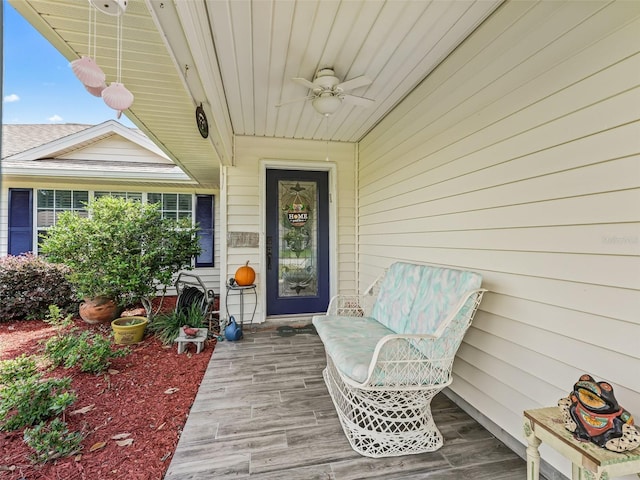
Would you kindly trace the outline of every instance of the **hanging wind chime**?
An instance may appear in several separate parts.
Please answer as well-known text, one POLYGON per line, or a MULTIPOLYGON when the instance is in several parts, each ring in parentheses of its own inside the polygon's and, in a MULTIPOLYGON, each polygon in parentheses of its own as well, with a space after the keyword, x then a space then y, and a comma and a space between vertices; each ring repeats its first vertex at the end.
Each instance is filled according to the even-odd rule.
POLYGON ((117 111, 117 119, 121 117, 122 111, 127 109, 132 105, 134 98, 133 94, 121 83, 122 59, 122 18, 127 6, 127 0, 89 0, 89 28, 88 55, 72 62, 72 69, 78 78, 92 95, 102 97, 106 105, 117 111), (106 76, 95 61, 96 47, 96 24, 97 10, 116 17, 116 80, 106 87, 106 76), (92 53, 94 58, 90 58, 92 53))
POLYGON ((96 35, 96 11, 89 2, 89 29, 88 36, 87 55, 71 62, 71 68, 76 76, 90 93, 95 96, 101 96, 102 90, 107 87, 105 82, 106 78, 105 74, 95 61, 96 53, 96 45, 95 41, 96 35))

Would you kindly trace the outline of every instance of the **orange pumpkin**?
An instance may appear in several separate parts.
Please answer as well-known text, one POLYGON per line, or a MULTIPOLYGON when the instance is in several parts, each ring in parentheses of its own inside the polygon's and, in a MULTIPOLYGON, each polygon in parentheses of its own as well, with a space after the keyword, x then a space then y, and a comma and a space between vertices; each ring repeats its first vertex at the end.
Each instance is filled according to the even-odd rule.
POLYGON ((245 286, 252 285, 255 280, 255 272, 253 268, 249 266, 249 261, 247 261, 245 265, 238 268, 235 274, 235 280, 238 286, 245 286))

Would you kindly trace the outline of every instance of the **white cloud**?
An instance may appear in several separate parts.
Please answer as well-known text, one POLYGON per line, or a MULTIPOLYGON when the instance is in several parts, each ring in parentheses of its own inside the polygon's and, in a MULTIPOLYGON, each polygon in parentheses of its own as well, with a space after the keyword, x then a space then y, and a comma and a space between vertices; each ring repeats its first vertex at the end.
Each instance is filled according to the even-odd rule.
POLYGON ((16 94, 9 94, 11 95, 6 95, 3 100, 6 103, 16 102, 20 100, 20 97, 16 94))
POLYGON ((48 118, 49 121, 53 123, 60 122, 64 121, 63 120, 63 118, 56 114, 48 118))

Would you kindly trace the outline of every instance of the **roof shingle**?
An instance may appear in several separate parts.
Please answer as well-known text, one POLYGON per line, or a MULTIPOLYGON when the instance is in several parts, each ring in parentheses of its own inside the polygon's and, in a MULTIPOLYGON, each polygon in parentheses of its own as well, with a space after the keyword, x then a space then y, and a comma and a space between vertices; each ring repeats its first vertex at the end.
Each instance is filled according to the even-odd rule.
POLYGON ((5 158, 48 143, 92 127, 94 125, 78 124, 4 124, 2 127, 2 135, 1 158, 5 158))

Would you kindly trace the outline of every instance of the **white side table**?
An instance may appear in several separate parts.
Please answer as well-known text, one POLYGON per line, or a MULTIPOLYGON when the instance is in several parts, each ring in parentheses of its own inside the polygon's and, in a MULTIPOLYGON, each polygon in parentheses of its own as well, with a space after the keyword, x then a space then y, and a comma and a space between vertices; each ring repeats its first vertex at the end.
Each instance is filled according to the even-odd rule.
POLYGON ((173 341, 177 343, 177 353, 180 354, 185 351, 186 347, 189 343, 194 343, 196 346, 196 353, 200 353, 202 349, 207 338, 208 330, 207 328, 198 328, 198 334, 194 337, 187 337, 181 327, 179 336, 173 341))
POLYGON ((556 407, 548 407, 539 409, 524 411, 524 432, 529 445, 527 449, 527 480, 538 480, 540 457, 538 448, 542 441, 572 461, 572 480, 608 480, 615 477, 636 473, 640 478, 640 448, 631 451, 618 453, 607 450, 589 442, 582 442, 575 440, 572 433, 566 430, 560 409, 556 407))

